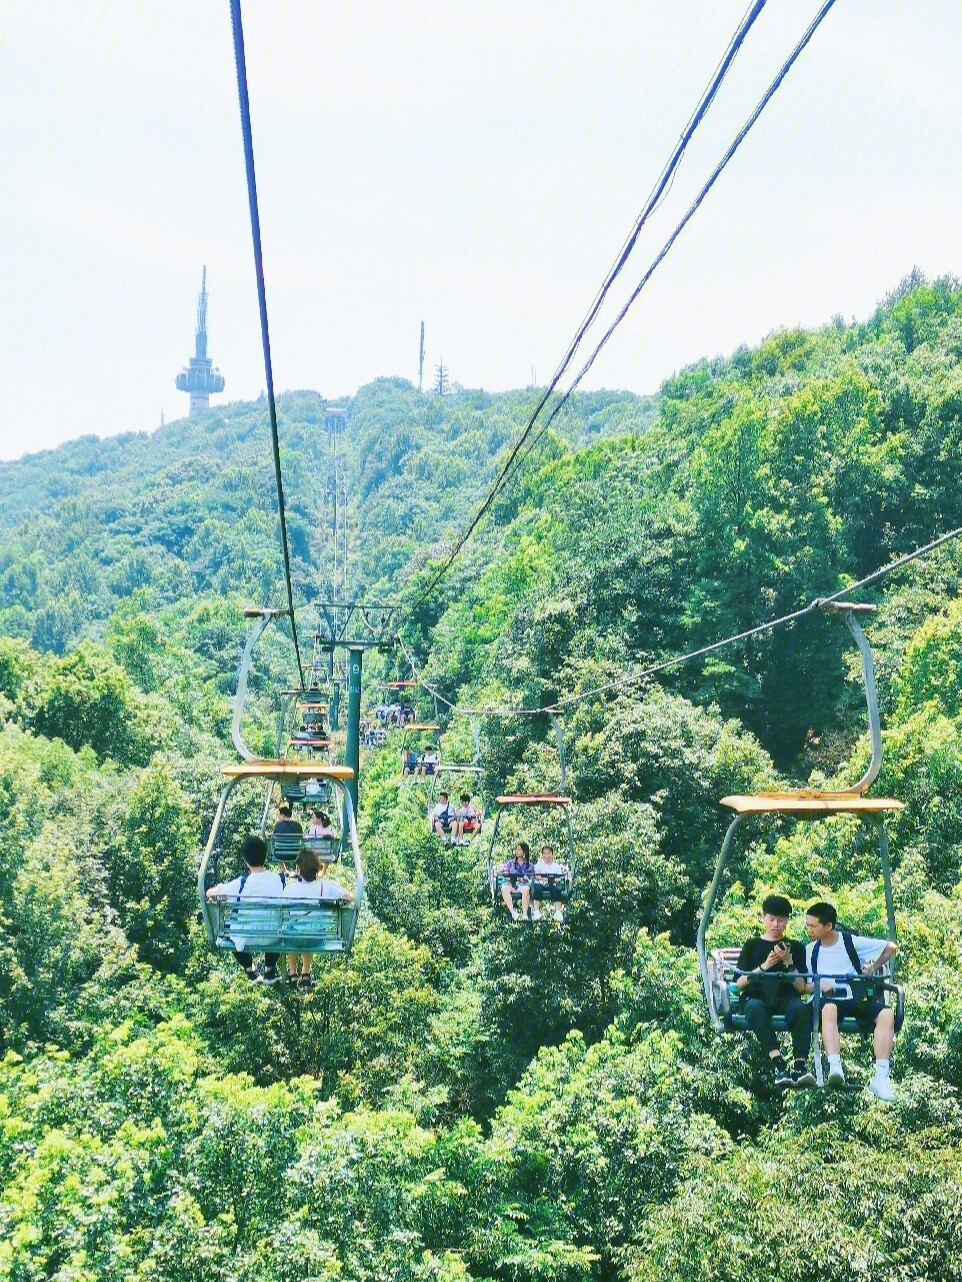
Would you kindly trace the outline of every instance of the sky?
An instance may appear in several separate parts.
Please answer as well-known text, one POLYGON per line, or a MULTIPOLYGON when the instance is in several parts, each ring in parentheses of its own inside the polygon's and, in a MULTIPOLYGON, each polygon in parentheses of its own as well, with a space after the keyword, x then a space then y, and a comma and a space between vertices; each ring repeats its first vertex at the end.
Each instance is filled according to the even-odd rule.
MULTIPOLYGON (((275 390, 311 388, 335 400, 382 374, 418 381, 419 324, 425 323, 425 386, 442 360, 454 382, 493 391, 549 381, 746 10, 749 0, 406 0, 402 3, 246 0, 243 7, 275 390)), ((265 385, 228 0, 132 0, 76 5, 64 0, 4 0, 0 8, 0 362, 6 408, 0 422, 0 461, 84 435, 152 430, 188 411, 173 379, 192 354, 201 268, 207 265, 209 352, 227 380, 219 403, 256 398, 265 385)), ((838 0, 771 104, 582 384, 650 393, 678 368, 788 327, 864 317, 916 265, 929 275, 962 275, 962 5, 956 0, 838 0)), ((820 5, 814 0, 769 0, 611 296, 614 310, 635 285, 820 5)))

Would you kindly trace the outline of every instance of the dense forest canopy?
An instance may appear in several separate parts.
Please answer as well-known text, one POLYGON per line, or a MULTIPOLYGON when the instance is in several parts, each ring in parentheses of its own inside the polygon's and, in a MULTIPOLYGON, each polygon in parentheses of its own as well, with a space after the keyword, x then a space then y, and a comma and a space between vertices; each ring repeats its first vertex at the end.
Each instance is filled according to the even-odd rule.
MULTIPOLYGON (((407 603, 402 637, 429 683, 460 706, 544 708, 577 694, 563 719, 578 850, 578 893, 562 925, 508 926, 486 897, 483 844, 444 848, 428 831, 423 790, 398 786, 399 736, 362 759, 360 824, 369 892, 351 958, 317 965, 311 995, 266 992, 209 950, 196 910, 196 868, 230 749, 230 709, 247 605, 281 605, 280 550, 264 402, 228 405, 150 434, 81 440, 0 468, 0 1278, 17 1279, 397 1279, 675 1282, 750 1276, 929 1279, 960 1277, 962 1159, 962 672, 962 548, 954 540, 857 593, 879 610, 867 627, 875 650, 886 756, 876 791, 907 803, 889 824, 906 1025, 895 1046, 896 1103, 859 1093, 775 1092, 753 1041, 710 1031, 692 947, 697 916, 723 832, 722 795, 777 785, 851 785, 868 759, 858 660, 844 625, 816 612, 635 684, 625 678, 838 592, 962 522, 962 287, 911 275, 865 323, 775 333, 759 346, 683 369, 650 398, 613 392, 577 394, 496 502, 475 538, 424 602, 418 587, 479 504, 538 393, 421 395, 404 380, 380 379, 344 401, 346 423, 336 442, 324 428, 325 398, 307 390, 280 398, 280 437, 300 630, 310 635, 312 606, 335 590, 407 603), (346 547, 333 556, 331 491, 335 443, 346 547)), ((738 945, 757 928, 761 897, 777 889, 800 909, 824 896, 859 933, 885 935, 885 897, 873 844, 846 818, 810 825, 757 826, 737 854, 710 942, 738 945)), ((543 715, 480 721, 481 796, 558 783, 552 722, 543 715)), ((273 752, 278 691, 295 679, 289 632, 279 622, 257 649, 244 731, 256 751, 273 752)), ((474 753, 470 721, 442 710, 444 754, 462 760, 474 753)), ((398 650, 367 660, 367 707, 381 680, 410 674, 398 650)), ((857 1077, 869 1052, 853 1038, 844 1049, 857 1077)))

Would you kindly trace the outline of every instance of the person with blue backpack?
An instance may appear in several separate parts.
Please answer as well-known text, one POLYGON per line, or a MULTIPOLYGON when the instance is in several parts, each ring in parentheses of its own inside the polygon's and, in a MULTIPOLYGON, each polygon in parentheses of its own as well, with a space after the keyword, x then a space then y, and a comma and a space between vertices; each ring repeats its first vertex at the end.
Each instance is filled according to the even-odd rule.
MULTIPOLYGON (((206 891, 208 898, 226 898, 235 896, 238 904, 246 899, 259 900, 279 900, 284 893, 285 876, 267 868, 267 845, 261 836, 252 833, 246 837, 241 848, 241 855, 246 869, 244 873, 228 882, 217 884, 206 891)), ((271 986, 280 982, 277 968, 280 952, 265 951, 263 971, 258 971, 241 926, 236 933, 231 933, 235 958, 250 982, 271 986)))
POLYGON ((819 983, 821 1010, 821 1033, 829 1065, 827 1085, 833 1088, 842 1088, 846 1081, 840 1053, 839 1020, 852 1016, 865 1032, 873 1031, 875 1070, 868 1087, 880 1100, 893 1101, 897 1097, 890 1078, 890 1061, 895 1032, 895 1010, 885 1003, 883 996, 861 982, 862 977, 878 974, 897 950, 896 942, 857 935, 837 928, 837 913, 834 906, 826 902, 818 902, 808 907, 805 924, 810 941, 807 947, 807 966, 809 974, 819 983))

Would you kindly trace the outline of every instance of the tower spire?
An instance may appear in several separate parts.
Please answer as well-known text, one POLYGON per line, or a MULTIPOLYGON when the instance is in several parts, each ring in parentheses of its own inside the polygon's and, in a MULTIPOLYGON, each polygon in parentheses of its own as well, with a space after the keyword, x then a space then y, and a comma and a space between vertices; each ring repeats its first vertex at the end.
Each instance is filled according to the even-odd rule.
POLYGON ((195 354, 175 379, 177 389, 190 394, 189 416, 193 416, 209 408, 209 394, 223 392, 226 381, 207 355, 207 334, 206 323, 207 313, 206 264, 202 272, 202 284, 197 307, 197 327, 195 337, 195 354))

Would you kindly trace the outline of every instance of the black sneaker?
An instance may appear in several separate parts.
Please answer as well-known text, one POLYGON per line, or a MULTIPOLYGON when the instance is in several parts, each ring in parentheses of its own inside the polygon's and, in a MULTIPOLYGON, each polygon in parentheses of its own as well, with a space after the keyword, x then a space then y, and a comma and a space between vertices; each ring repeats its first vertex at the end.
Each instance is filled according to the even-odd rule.
POLYGON ((804 1064, 793 1068, 791 1075, 791 1086, 797 1089, 813 1088, 818 1084, 815 1075, 804 1064))
POLYGON ((280 978, 275 967, 264 968, 264 970, 260 977, 260 982, 267 986, 273 986, 280 982, 280 978))
POLYGON ((244 968, 244 973, 248 981, 252 983, 258 983, 260 976, 256 967, 249 968, 244 968))
POLYGON ((775 1068, 774 1079, 774 1085, 777 1090, 785 1090, 794 1085, 794 1081, 792 1073, 784 1065, 780 1065, 775 1068))

